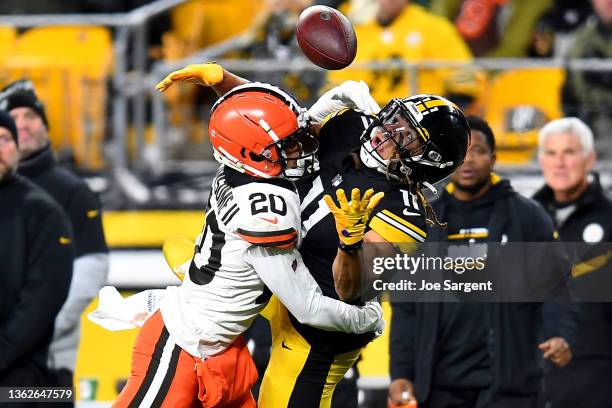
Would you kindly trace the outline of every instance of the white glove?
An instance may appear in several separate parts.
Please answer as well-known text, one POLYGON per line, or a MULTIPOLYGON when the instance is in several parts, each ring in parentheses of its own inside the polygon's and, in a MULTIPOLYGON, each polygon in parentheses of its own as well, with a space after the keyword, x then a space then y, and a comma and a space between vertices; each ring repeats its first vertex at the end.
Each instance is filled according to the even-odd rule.
POLYGON ((316 122, 321 122, 330 114, 345 108, 356 109, 363 111, 368 114, 374 114, 380 111, 380 107, 370 94, 368 85, 363 81, 346 81, 328 91, 320 97, 308 111, 312 120, 316 122))
POLYGON ((98 299, 98 305, 97 309, 87 315, 88 319, 94 323, 108 330, 113 331, 127 330, 142 326, 146 320, 158 310, 160 301, 163 297, 165 293, 165 289, 153 290, 147 290, 137 293, 124 299, 115 287, 109 286, 105 286, 100 290, 98 299))

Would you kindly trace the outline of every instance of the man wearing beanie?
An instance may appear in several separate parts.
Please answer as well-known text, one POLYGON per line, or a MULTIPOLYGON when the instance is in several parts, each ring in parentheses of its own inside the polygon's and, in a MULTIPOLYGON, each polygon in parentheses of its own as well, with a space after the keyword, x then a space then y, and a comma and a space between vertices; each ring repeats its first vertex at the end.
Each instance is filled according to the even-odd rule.
POLYGON ((72 173, 58 165, 51 148, 44 106, 37 97, 31 82, 26 79, 10 84, 0 92, 0 108, 8 111, 15 122, 18 134, 21 161, 18 170, 19 174, 28 178, 46 191, 63 209, 69 217, 74 236, 75 258, 73 277, 68 298, 56 320, 55 326, 54 339, 50 349, 49 364, 55 375, 58 386, 72 386, 74 370, 80 333, 80 320, 81 314, 105 282, 108 269, 108 252, 102 227, 100 204, 85 182, 72 173))
MULTIPOLYGON (((0 258, 2 262, 0 268, 0 387, 47 387, 51 385, 47 362, 49 345, 52 339, 55 318, 67 297, 73 268, 73 250, 71 232, 68 219, 64 212, 50 196, 34 184, 16 173, 19 158, 17 130, 13 121, 6 112, 0 111, 0 232, 0 258)), ((22 404, 11 404, 11 407, 31 407, 36 405, 29 402, 22 404)))

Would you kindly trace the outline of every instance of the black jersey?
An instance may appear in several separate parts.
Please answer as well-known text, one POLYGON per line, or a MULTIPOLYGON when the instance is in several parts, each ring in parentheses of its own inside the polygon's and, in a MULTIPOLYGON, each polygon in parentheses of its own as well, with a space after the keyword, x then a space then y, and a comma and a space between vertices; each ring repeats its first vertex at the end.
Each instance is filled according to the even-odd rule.
MULTIPOLYGON (((373 118, 361 112, 352 110, 344 110, 336 113, 324 121, 320 133, 320 146, 319 153, 320 171, 309 179, 296 183, 300 197, 303 240, 299 249, 304 262, 326 296, 338 299, 333 280, 332 266, 337 252, 338 240, 334 219, 323 199, 324 194, 329 194, 334 198, 336 189, 343 188, 349 197, 353 188, 359 188, 362 193, 369 188, 386 194, 374 210, 367 227, 375 231, 390 243, 423 242, 426 237, 426 226, 424 212, 415 193, 407 186, 388 180, 385 175, 375 169, 368 168, 358 160, 360 136, 371 122, 373 118)), ((333 344, 344 350, 352 350, 363 346, 370 340, 370 336, 326 332, 301 325, 292 319, 298 330, 310 342, 333 344)))
POLYGON ((28 178, 44 190, 59 204, 69 217, 74 237, 75 258, 78 258, 85 255, 97 253, 107 253, 108 249, 104 235, 101 216, 102 211, 100 203, 84 181, 66 169, 59 166, 54 157, 50 146, 48 145, 34 155, 25 160, 21 161, 18 170, 19 174, 28 178))
POLYGON ((59 206, 47 193, 23 177, 15 175, 0 182, 0 258, 2 262, 0 269, 0 360, 0 384, 8 384, 14 378, 35 378, 22 373, 31 372, 46 373, 48 350, 52 336, 53 322, 67 296, 71 280, 74 256, 71 231, 68 218, 59 206))

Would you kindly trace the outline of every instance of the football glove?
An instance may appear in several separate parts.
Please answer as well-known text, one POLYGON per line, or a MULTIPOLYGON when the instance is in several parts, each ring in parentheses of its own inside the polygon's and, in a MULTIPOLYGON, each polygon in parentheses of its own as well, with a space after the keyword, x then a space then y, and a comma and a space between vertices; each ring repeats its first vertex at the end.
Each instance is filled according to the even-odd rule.
POLYGON ((200 64, 191 64, 184 68, 173 72, 169 74, 161 81, 156 85, 156 89, 163 92, 170 87, 173 83, 181 81, 188 81, 199 85, 208 86, 213 86, 219 83, 223 80, 223 68, 219 65, 213 62, 200 64))
POLYGON ((384 196, 383 191, 375 194, 373 189, 369 189, 364 193, 362 198, 360 198, 360 189, 354 188, 351 194, 351 202, 348 203, 344 190, 340 189, 336 190, 336 194, 339 205, 338 208, 329 194, 323 197, 334 217, 337 231, 340 241, 340 248, 349 251, 357 250, 362 244, 366 226, 373 208, 377 205, 384 196))
POLYGON ((369 92, 368 85, 362 81, 346 81, 341 84, 329 90, 318 99, 308 111, 312 120, 316 122, 322 122, 327 116, 344 108, 357 109, 362 111, 367 114, 375 114, 380 111, 380 107, 372 97, 369 92))

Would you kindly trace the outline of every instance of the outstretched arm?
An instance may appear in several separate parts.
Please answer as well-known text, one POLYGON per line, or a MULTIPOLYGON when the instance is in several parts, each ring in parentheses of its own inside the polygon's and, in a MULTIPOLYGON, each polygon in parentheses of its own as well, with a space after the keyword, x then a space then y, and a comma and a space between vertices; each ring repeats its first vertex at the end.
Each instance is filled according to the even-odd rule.
POLYGON ((382 310, 377 302, 369 302, 364 307, 353 306, 325 296, 304 264, 298 251, 253 246, 247 250, 247 260, 254 268, 265 284, 279 299, 296 319, 304 324, 326 330, 340 331, 350 333, 363 333, 382 330, 384 323, 382 319, 382 310))
POLYGON ((237 86, 250 82, 248 80, 238 76, 226 70, 214 62, 200 64, 192 64, 182 69, 173 72, 169 74, 161 81, 156 85, 156 89, 163 92, 169 88, 173 83, 181 81, 188 81, 202 86, 206 86, 210 87, 220 96, 237 86))

